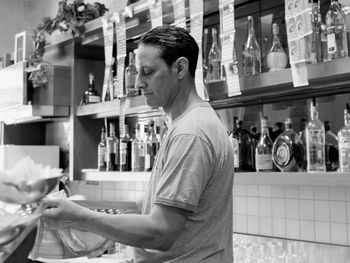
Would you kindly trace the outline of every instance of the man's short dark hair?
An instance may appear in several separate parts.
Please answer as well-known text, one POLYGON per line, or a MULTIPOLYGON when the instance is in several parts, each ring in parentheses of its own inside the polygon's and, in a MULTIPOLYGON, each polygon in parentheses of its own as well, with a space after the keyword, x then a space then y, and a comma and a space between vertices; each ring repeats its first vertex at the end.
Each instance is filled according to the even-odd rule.
POLYGON ((199 49, 197 44, 193 37, 189 33, 188 31, 182 28, 168 25, 164 25, 152 29, 143 35, 140 40, 138 44, 139 46, 143 44, 155 46, 161 49, 162 53, 161 57, 167 64, 169 66, 180 57, 184 57, 188 59, 189 63, 189 71, 192 77, 194 77, 197 64, 199 49))

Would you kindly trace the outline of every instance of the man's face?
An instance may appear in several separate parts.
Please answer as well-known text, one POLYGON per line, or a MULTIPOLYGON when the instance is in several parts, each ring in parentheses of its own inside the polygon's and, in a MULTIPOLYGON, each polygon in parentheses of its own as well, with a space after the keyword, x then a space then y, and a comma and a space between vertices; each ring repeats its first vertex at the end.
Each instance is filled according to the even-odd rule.
POLYGON ((178 81, 175 74, 172 70, 160 56, 162 51, 158 48, 150 45, 140 45, 136 53, 136 65, 138 72, 137 87, 141 89, 145 97, 149 106, 168 108, 167 107, 171 106, 178 91, 177 85, 178 81))

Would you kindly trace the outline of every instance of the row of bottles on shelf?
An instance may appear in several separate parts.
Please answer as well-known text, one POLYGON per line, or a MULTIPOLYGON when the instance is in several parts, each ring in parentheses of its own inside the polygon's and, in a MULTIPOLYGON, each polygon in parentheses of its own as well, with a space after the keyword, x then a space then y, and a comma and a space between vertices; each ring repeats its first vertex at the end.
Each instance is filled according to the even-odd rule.
POLYGON ((237 171, 280 171, 284 172, 291 171, 303 171, 314 172, 337 171, 346 172, 350 171, 350 107, 347 103, 344 112, 344 127, 339 130, 337 135, 331 132, 329 122, 322 123, 319 119, 316 101, 314 98, 310 108, 311 116, 310 121, 305 125, 305 129, 301 129, 299 134, 292 129, 292 120, 288 117, 285 122, 285 130, 279 129, 273 132, 272 137, 270 134, 267 118, 263 117, 261 121, 261 134, 250 132, 242 127, 242 121, 234 120, 235 125, 233 131, 229 134, 232 144, 234 152, 234 166, 237 171))
POLYGON ((117 137, 115 131, 115 126, 113 122, 109 122, 109 135, 107 136, 106 128, 104 126, 101 131, 101 138, 97 148, 98 154, 98 170, 103 171, 151 171, 157 154, 159 150, 163 137, 166 135, 167 127, 165 123, 162 128, 162 133, 159 125, 155 125, 155 121, 151 121, 148 123, 137 123, 132 135, 129 134, 129 125, 124 125, 120 130, 120 138, 117 137))
MULTIPOLYGON (((136 87, 136 83, 137 71, 135 64, 135 54, 133 51, 129 53, 129 62, 125 70, 124 77, 125 85, 122 90, 122 93, 117 96, 126 97, 132 97, 136 96, 141 95, 141 91, 136 87)), ((94 75, 90 72, 89 77, 88 91, 85 91, 83 100, 84 104, 88 104, 101 102, 102 99, 95 87, 94 75)), ((109 89, 108 88, 106 94, 103 100, 108 101, 112 100, 118 95, 117 91, 112 92, 115 96, 112 97, 109 89)), ((116 80, 113 86, 117 86, 116 80)))
MULTIPOLYGON (((325 17, 325 23, 322 22, 319 0, 310 0, 310 16, 312 27, 312 33, 305 37, 305 45, 306 63, 310 64, 314 64, 348 56, 349 37, 347 33, 346 24, 346 16, 343 10, 337 0, 331 0, 330 5, 325 17)), ((248 23, 247 38, 243 49, 242 58, 243 56, 242 71, 243 75, 247 76, 252 75, 258 75, 262 73, 263 68, 268 68, 265 70, 274 71, 284 69, 288 63, 288 57, 280 41, 279 32, 279 26, 276 22, 272 24, 272 43, 268 51, 262 52, 255 33, 254 24, 254 20, 252 16, 248 16, 248 23)), ((204 64, 207 60, 209 65, 204 65, 206 82, 212 82, 224 80, 221 64, 221 51, 218 42, 216 28, 212 28, 212 45, 208 54, 208 59, 204 58, 204 64)), ((207 38, 208 30, 204 30, 204 42, 207 38)))

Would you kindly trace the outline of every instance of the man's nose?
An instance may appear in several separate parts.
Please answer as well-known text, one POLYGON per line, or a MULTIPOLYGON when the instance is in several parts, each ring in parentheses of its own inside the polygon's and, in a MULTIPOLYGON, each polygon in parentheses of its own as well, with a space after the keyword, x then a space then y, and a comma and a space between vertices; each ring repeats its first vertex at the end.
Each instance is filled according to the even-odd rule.
POLYGON ((139 75, 136 77, 136 88, 140 90, 142 90, 146 88, 146 84, 139 75))

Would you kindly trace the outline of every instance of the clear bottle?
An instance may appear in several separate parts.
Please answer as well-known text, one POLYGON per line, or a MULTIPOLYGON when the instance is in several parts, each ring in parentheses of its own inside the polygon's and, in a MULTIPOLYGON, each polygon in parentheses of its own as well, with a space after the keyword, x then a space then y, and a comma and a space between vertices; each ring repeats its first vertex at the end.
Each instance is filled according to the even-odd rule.
POLYGON ((268 122, 267 117, 263 117, 261 120, 261 135, 255 149, 255 159, 256 163, 255 167, 257 171, 273 171, 272 151, 273 143, 269 135, 268 122))
POLYGON ((349 103, 346 103, 346 106, 344 110, 344 125, 338 132, 338 139, 339 159, 339 171, 344 172, 349 172, 350 170, 350 107, 349 103))
POLYGON ((214 82, 221 81, 222 76, 221 67, 221 53, 220 49, 218 45, 217 35, 217 31, 216 28, 212 28, 212 45, 209 51, 208 58, 208 67, 207 78, 207 82, 214 82))
POLYGON ((269 71, 275 71, 283 69, 287 66, 288 58, 280 42, 279 33, 279 27, 277 23, 273 23, 272 28, 273 36, 273 40, 272 45, 270 51, 267 56, 267 64, 269 68, 269 71))
POLYGON ((94 79, 94 75, 91 73, 89 73, 89 80, 88 89, 84 94, 84 103, 87 104, 93 103, 97 103, 101 101, 101 97, 99 96, 97 91, 95 88, 94 79))
POLYGON ((139 92, 136 86, 137 68, 136 70, 135 61, 135 56, 134 52, 129 52, 129 61, 128 65, 125 70, 125 83, 127 95, 129 97, 138 96, 139 94, 139 92))
POLYGON ((124 126, 125 127, 120 129, 120 145, 119 156, 120 162, 119 160, 120 167, 120 171, 131 171, 131 161, 130 163, 131 157, 131 139, 129 135, 129 130, 128 125, 125 124, 124 126))
POLYGON ((255 163, 254 162, 254 151, 255 153, 254 143, 251 135, 249 131, 243 128, 243 121, 241 120, 237 120, 236 129, 233 135, 238 140, 239 146, 239 154, 238 152, 239 158, 238 165, 239 165, 238 169, 241 171, 253 171, 255 163))
POLYGON ((315 98, 314 98, 310 106, 311 119, 308 123, 306 127, 306 139, 307 161, 307 172, 326 172, 325 159, 325 131, 323 123, 319 119, 317 106, 315 98))
POLYGON ((331 0, 331 3, 326 15, 327 38, 328 54, 328 60, 331 60, 347 56, 347 43, 346 30, 345 15, 340 6, 337 0, 331 0))
POLYGON ((136 131, 135 138, 132 143, 132 171, 144 171, 145 167, 145 143, 141 135, 141 124, 137 123, 136 127, 136 131))
POLYGON ((261 69, 262 65, 261 60, 261 51, 255 35, 254 24, 254 20, 252 16, 248 16, 248 34, 246 43, 243 52, 243 75, 249 76, 250 75, 256 75, 261 74, 261 69))
POLYGON ((114 123, 111 122, 109 126, 109 135, 107 139, 107 171, 114 171, 119 170, 118 168, 119 159, 118 155, 119 147, 119 141, 115 134, 115 127, 114 123))
POLYGON ((207 78, 208 68, 208 61, 207 50, 208 36, 209 32, 208 28, 204 28, 203 37, 202 51, 203 59, 203 78, 204 82, 208 82, 207 78))
POLYGON ((285 131, 280 134, 276 139, 273 145, 272 153, 272 157, 273 161, 278 168, 283 172, 290 171, 299 171, 302 169, 304 157, 304 149, 301 138, 299 136, 292 128, 292 121, 289 117, 285 121, 285 131))
POLYGON ((229 137, 232 145, 234 158, 234 169, 237 170, 239 169, 240 158, 239 151, 239 138, 238 138, 236 133, 237 127, 237 122, 238 118, 235 116, 234 115, 233 122, 233 129, 231 133, 229 133, 229 137))
POLYGON ((149 134, 146 141, 147 148, 146 153, 146 160, 150 160, 145 162, 147 163, 146 164, 145 171, 152 171, 153 166, 155 159, 157 153, 160 145, 155 133, 154 128, 154 121, 151 121, 149 124, 149 134))
POLYGON ((311 8, 311 16, 312 30, 310 59, 310 63, 315 64, 323 61, 322 54, 322 43, 321 39, 322 29, 322 23, 321 19, 320 4, 319 0, 312 0, 311 8))
POLYGON ((98 153, 98 170, 101 171, 105 171, 107 166, 106 159, 107 150, 106 137, 106 132, 104 127, 102 127, 101 132, 101 137, 100 142, 99 142, 97 151, 98 153))
POLYGON ((325 158, 326 170, 329 171, 335 171, 338 169, 339 163, 338 139, 338 137, 331 130, 331 125, 329 121, 325 121, 324 125, 325 127, 325 158))

